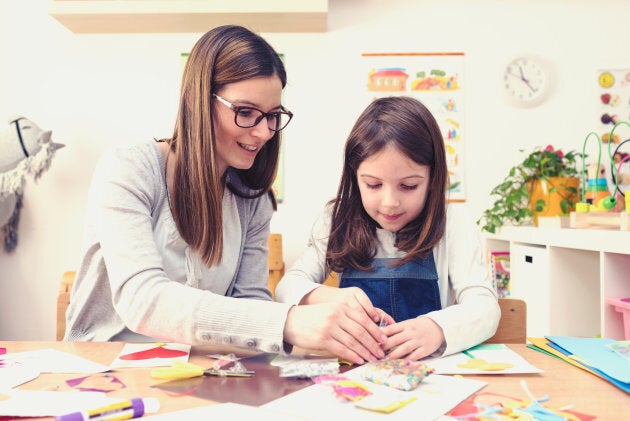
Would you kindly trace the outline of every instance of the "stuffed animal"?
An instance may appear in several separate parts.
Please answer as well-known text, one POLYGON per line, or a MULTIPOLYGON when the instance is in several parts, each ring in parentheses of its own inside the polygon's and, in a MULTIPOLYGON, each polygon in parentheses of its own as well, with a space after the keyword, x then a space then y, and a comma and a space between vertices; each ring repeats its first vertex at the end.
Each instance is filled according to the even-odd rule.
POLYGON ((37 181, 49 167, 53 156, 56 150, 65 146, 51 141, 51 131, 43 131, 32 121, 24 117, 16 116, 9 119, 9 125, 0 131, 0 178, 0 226, 4 235, 4 247, 7 252, 13 251, 17 245, 17 230, 20 212, 22 205, 23 191, 27 174, 37 181))

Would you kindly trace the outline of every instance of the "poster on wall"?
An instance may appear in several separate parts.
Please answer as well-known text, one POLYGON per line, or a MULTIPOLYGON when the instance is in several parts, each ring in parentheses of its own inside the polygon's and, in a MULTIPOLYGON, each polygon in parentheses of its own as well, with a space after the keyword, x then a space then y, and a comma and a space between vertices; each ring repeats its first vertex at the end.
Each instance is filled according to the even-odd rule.
POLYGON ((450 185, 448 191, 448 202, 465 202, 466 196, 464 170, 464 140, 465 136, 464 123, 464 52, 439 52, 437 53, 362 53, 365 72, 367 102, 379 97, 401 95, 414 97, 421 101, 432 113, 440 126, 445 144, 450 185))
MULTIPOLYGON (((630 122, 630 68, 619 68, 615 69, 601 69, 597 71, 598 102, 597 113, 597 133, 602 143, 601 158, 604 165, 606 178, 610 181, 609 188, 622 194, 630 189, 630 126, 625 124, 615 125, 620 122, 630 122), (615 175, 611 164, 614 166, 615 175), (617 178, 618 184, 614 183, 617 178), (612 155, 612 162, 609 161, 612 155)), ((596 156, 594 152, 590 155, 596 156)))
MULTIPOLYGON (((610 132, 614 124, 623 120, 630 121, 630 68, 626 69, 601 69, 597 71, 597 78, 599 94, 598 103, 599 103, 598 114, 598 133, 603 142, 607 143, 610 132)), ((625 132, 625 138, 630 137, 629 132, 625 132)), ((613 139, 613 143, 619 143, 619 139, 613 139)))
MULTIPOLYGON (((601 69, 597 71, 598 93, 599 93, 598 102, 598 133, 603 143, 608 143, 610 132, 614 125, 620 121, 630 121, 630 68, 625 69, 601 69)), ((630 138, 630 131, 626 128, 619 127, 620 131, 613 134, 612 144, 618 144, 623 139, 630 138)))

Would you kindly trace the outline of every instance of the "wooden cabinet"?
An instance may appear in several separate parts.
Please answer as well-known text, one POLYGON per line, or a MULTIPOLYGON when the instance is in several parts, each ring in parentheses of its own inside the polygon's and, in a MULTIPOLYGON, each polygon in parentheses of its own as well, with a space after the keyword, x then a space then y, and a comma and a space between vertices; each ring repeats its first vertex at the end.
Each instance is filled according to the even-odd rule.
POLYGON ((512 297, 525 299, 528 305, 528 336, 558 335, 563 336, 602 336, 619 340, 625 339, 623 316, 605 301, 607 297, 622 298, 630 297, 630 231, 521 227, 503 227, 498 234, 485 234, 484 239, 485 251, 510 251, 510 261, 512 297))
POLYGON ((75 33, 204 33, 213 27, 226 24, 239 24, 257 32, 326 32, 327 25, 328 0, 96 0, 51 0, 49 6, 49 14, 75 33))

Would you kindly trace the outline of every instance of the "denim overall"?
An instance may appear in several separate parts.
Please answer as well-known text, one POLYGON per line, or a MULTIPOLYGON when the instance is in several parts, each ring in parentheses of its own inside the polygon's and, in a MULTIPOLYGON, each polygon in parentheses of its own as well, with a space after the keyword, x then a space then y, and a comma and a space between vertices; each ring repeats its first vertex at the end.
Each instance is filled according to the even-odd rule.
POLYGON ((399 267, 387 267, 393 259, 381 258, 374 259, 374 269, 370 271, 364 271, 353 269, 346 269, 341 275, 339 288, 356 286, 366 293, 374 306, 383 310, 393 317, 396 322, 402 321, 422 315, 432 311, 441 309, 441 305, 437 272, 432 252, 425 258, 418 258, 399 267))

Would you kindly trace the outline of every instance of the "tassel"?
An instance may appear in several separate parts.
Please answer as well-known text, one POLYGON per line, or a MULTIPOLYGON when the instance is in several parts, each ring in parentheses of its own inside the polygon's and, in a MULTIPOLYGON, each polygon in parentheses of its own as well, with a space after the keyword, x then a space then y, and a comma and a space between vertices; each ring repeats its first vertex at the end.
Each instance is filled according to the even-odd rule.
POLYGON ((5 251, 9 253, 13 252, 17 245, 18 239, 18 235, 17 231, 19 223, 21 209, 23 204, 23 193, 16 193, 16 202, 14 210, 11 217, 7 223, 3 228, 5 236, 4 242, 5 244, 5 251))

